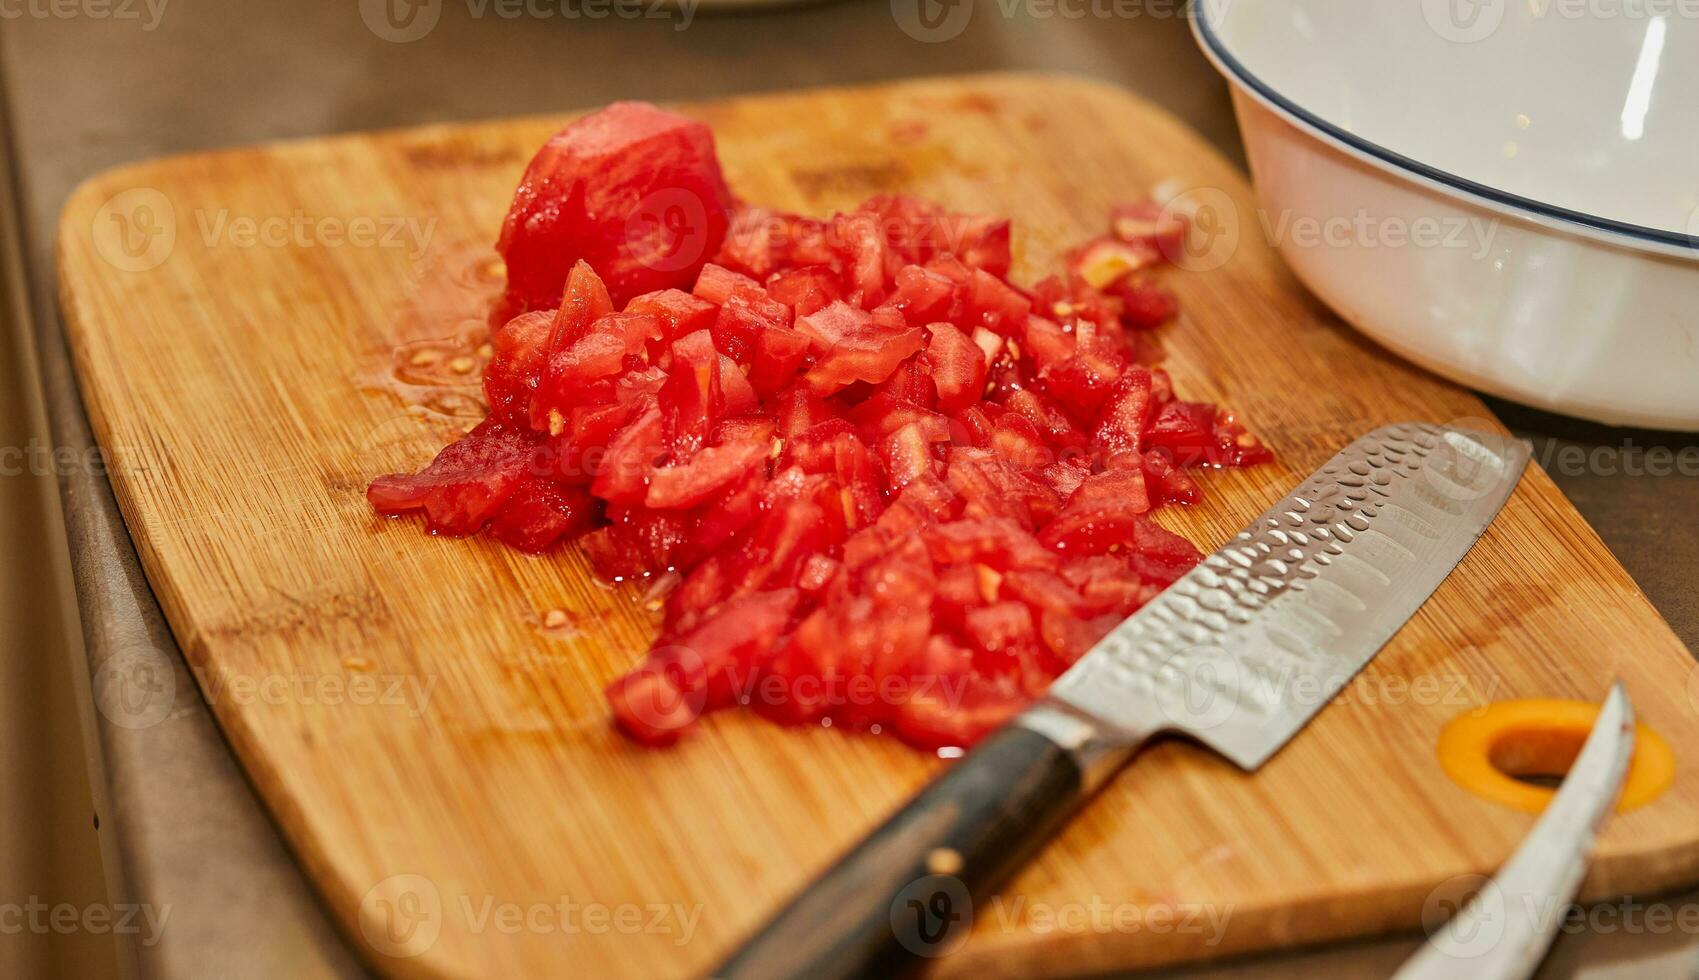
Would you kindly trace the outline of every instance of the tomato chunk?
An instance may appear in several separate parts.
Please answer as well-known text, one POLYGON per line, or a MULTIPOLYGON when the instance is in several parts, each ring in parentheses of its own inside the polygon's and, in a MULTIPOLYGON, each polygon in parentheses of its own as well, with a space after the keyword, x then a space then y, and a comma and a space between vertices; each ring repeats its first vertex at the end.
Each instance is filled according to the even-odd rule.
POLYGON ((378 512, 392 515, 423 509, 435 534, 464 535, 479 530, 516 489, 539 445, 534 438, 493 418, 486 420, 444 450, 418 475, 393 474, 375 479, 367 490, 368 500, 378 512))
POLYGON ((578 120, 550 139, 527 166, 503 225, 497 248, 507 264, 508 287, 491 320, 501 323, 519 313, 556 306, 568 271, 580 259, 600 272, 616 305, 639 294, 689 283, 724 239, 732 200, 715 153, 712 133, 706 125, 640 102, 620 102, 578 120))
POLYGON ((831 394, 857 381, 880 382, 889 377, 903 360, 920 350, 923 342, 921 330, 907 326, 899 313, 882 317, 838 301, 797 321, 797 329, 809 337, 817 360, 805 377, 813 389, 822 394, 831 394))

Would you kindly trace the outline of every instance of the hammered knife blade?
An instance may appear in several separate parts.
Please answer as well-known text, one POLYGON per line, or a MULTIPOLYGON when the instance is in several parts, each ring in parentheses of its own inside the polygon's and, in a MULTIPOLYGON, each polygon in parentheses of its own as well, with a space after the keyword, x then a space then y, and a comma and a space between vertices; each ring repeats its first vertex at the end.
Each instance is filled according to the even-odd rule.
POLYGON ((1055 682, 1044 698, 991 735, 830 868, 711 975, 740 978, 889 976, 947 952, 963 941, 972 903, 1017 870, 1152 735, 1176 732, 1208 746, 1249 771, 1260 767, 1328 702, 1417 610, 1468 551, 1507 500, 1528 461, 1528 447, 1508 436, 1431 424, 1408 423, 1381 427, 1354 441, 1240 533, 1107 635, 1055 682))

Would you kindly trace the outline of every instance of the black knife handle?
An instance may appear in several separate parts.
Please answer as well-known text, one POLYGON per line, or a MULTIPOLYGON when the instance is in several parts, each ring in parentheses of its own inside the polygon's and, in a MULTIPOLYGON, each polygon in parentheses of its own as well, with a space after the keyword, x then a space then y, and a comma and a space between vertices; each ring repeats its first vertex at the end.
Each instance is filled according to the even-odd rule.
POLYGON ((709 976, 731 980, 885 977, 911 970, 928 959, 948 953, 965 940, 973 915, 973 902, 989 894, 1037 851, 1080 802, 1086 791, 1081 770, 1071 753, 1041 733, 1011 724, 995 732, 828 870, 709 976))

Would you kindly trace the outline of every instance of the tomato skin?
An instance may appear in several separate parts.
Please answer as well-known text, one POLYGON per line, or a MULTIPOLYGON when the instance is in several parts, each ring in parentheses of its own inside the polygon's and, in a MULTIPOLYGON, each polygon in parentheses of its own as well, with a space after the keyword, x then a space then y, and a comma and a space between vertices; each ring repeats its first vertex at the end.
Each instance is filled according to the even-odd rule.
POLYGON ((428 518, 432 533, 455 536, 475 533, 497 512, 525 475, 540 444, 530 434, 492 418, 481 423, 461 439, 442 450, 429 466, 416 475, 394 474, 375 479, 367 490, 368 500, 379 513, 394 515, 422 509, 428 518))
POLYGON ((549 140, 526 167, 496 245, 506 264, 509 287, 491 318, 497 324, 526 311, 556 307, 568 271, 576 261, 586 261, 603 275, 616 305, 642 293, 689 283, 725 237, 732 200, 716 158, 712 133, 707 126, 644 103, 622 102, 575 121, 549 140), (635 220, 668 216, 634 214, 633 205, 641 202, 656 210, 681 213, 685 221, 676 227, 665 220, 635 220))
POLYGON ((1270 450, 1217 405, 1177 398, 1150 329, 1173 318, 1176 303, 1155 276, 1183 241, 1184 223, 1147 204, 1116 209, 1109 236, 1076 249, 1071 268, 1025 289, 1010 281, 1011 226, 996 216, 955 215, 919 198, 887 194, 825 220, 730 203, 703 127, 648 107, 622 105, 569 127, 533 161, 502 234, 510 288, 496 312, 484 387, 491 414, 418 473, 378 477, 367 496, 380 514, 423 512, 434 533, 489 535, 534 554, 576 540, 599 573, 620 580, 677 571, 648 656, 606 689, 613 724, 640 744, 669 745, 697 726, 704 713, 743 704, 777 721, 893 732, 916 747, 967 746, 1009 719, 1115 626, 1201 560, 1196 547, 1150 519, 1160 508, 1201 498, 1195 468, 1256 465, 1270 450), (650 222, 639 189, 694 193, 717 217, 680 229, 650 222), (605 213, 582 212, 580 199, 617 199, 636 222, 613 236, 605 213))

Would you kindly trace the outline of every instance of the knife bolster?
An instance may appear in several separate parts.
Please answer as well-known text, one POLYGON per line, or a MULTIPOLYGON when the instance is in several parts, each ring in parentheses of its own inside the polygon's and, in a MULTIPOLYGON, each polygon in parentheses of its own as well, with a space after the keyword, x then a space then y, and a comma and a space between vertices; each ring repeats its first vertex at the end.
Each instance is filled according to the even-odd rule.
POLYGON ((1038 733, 1064 750, 1073 761, 1080 774, 1082 798, 1089 798, 1125 764, 1150 733, 1129 733, 1119 728, 1108 726, 1062 702, 1047 697, 1038 701, 1010 723, 1038 733))

